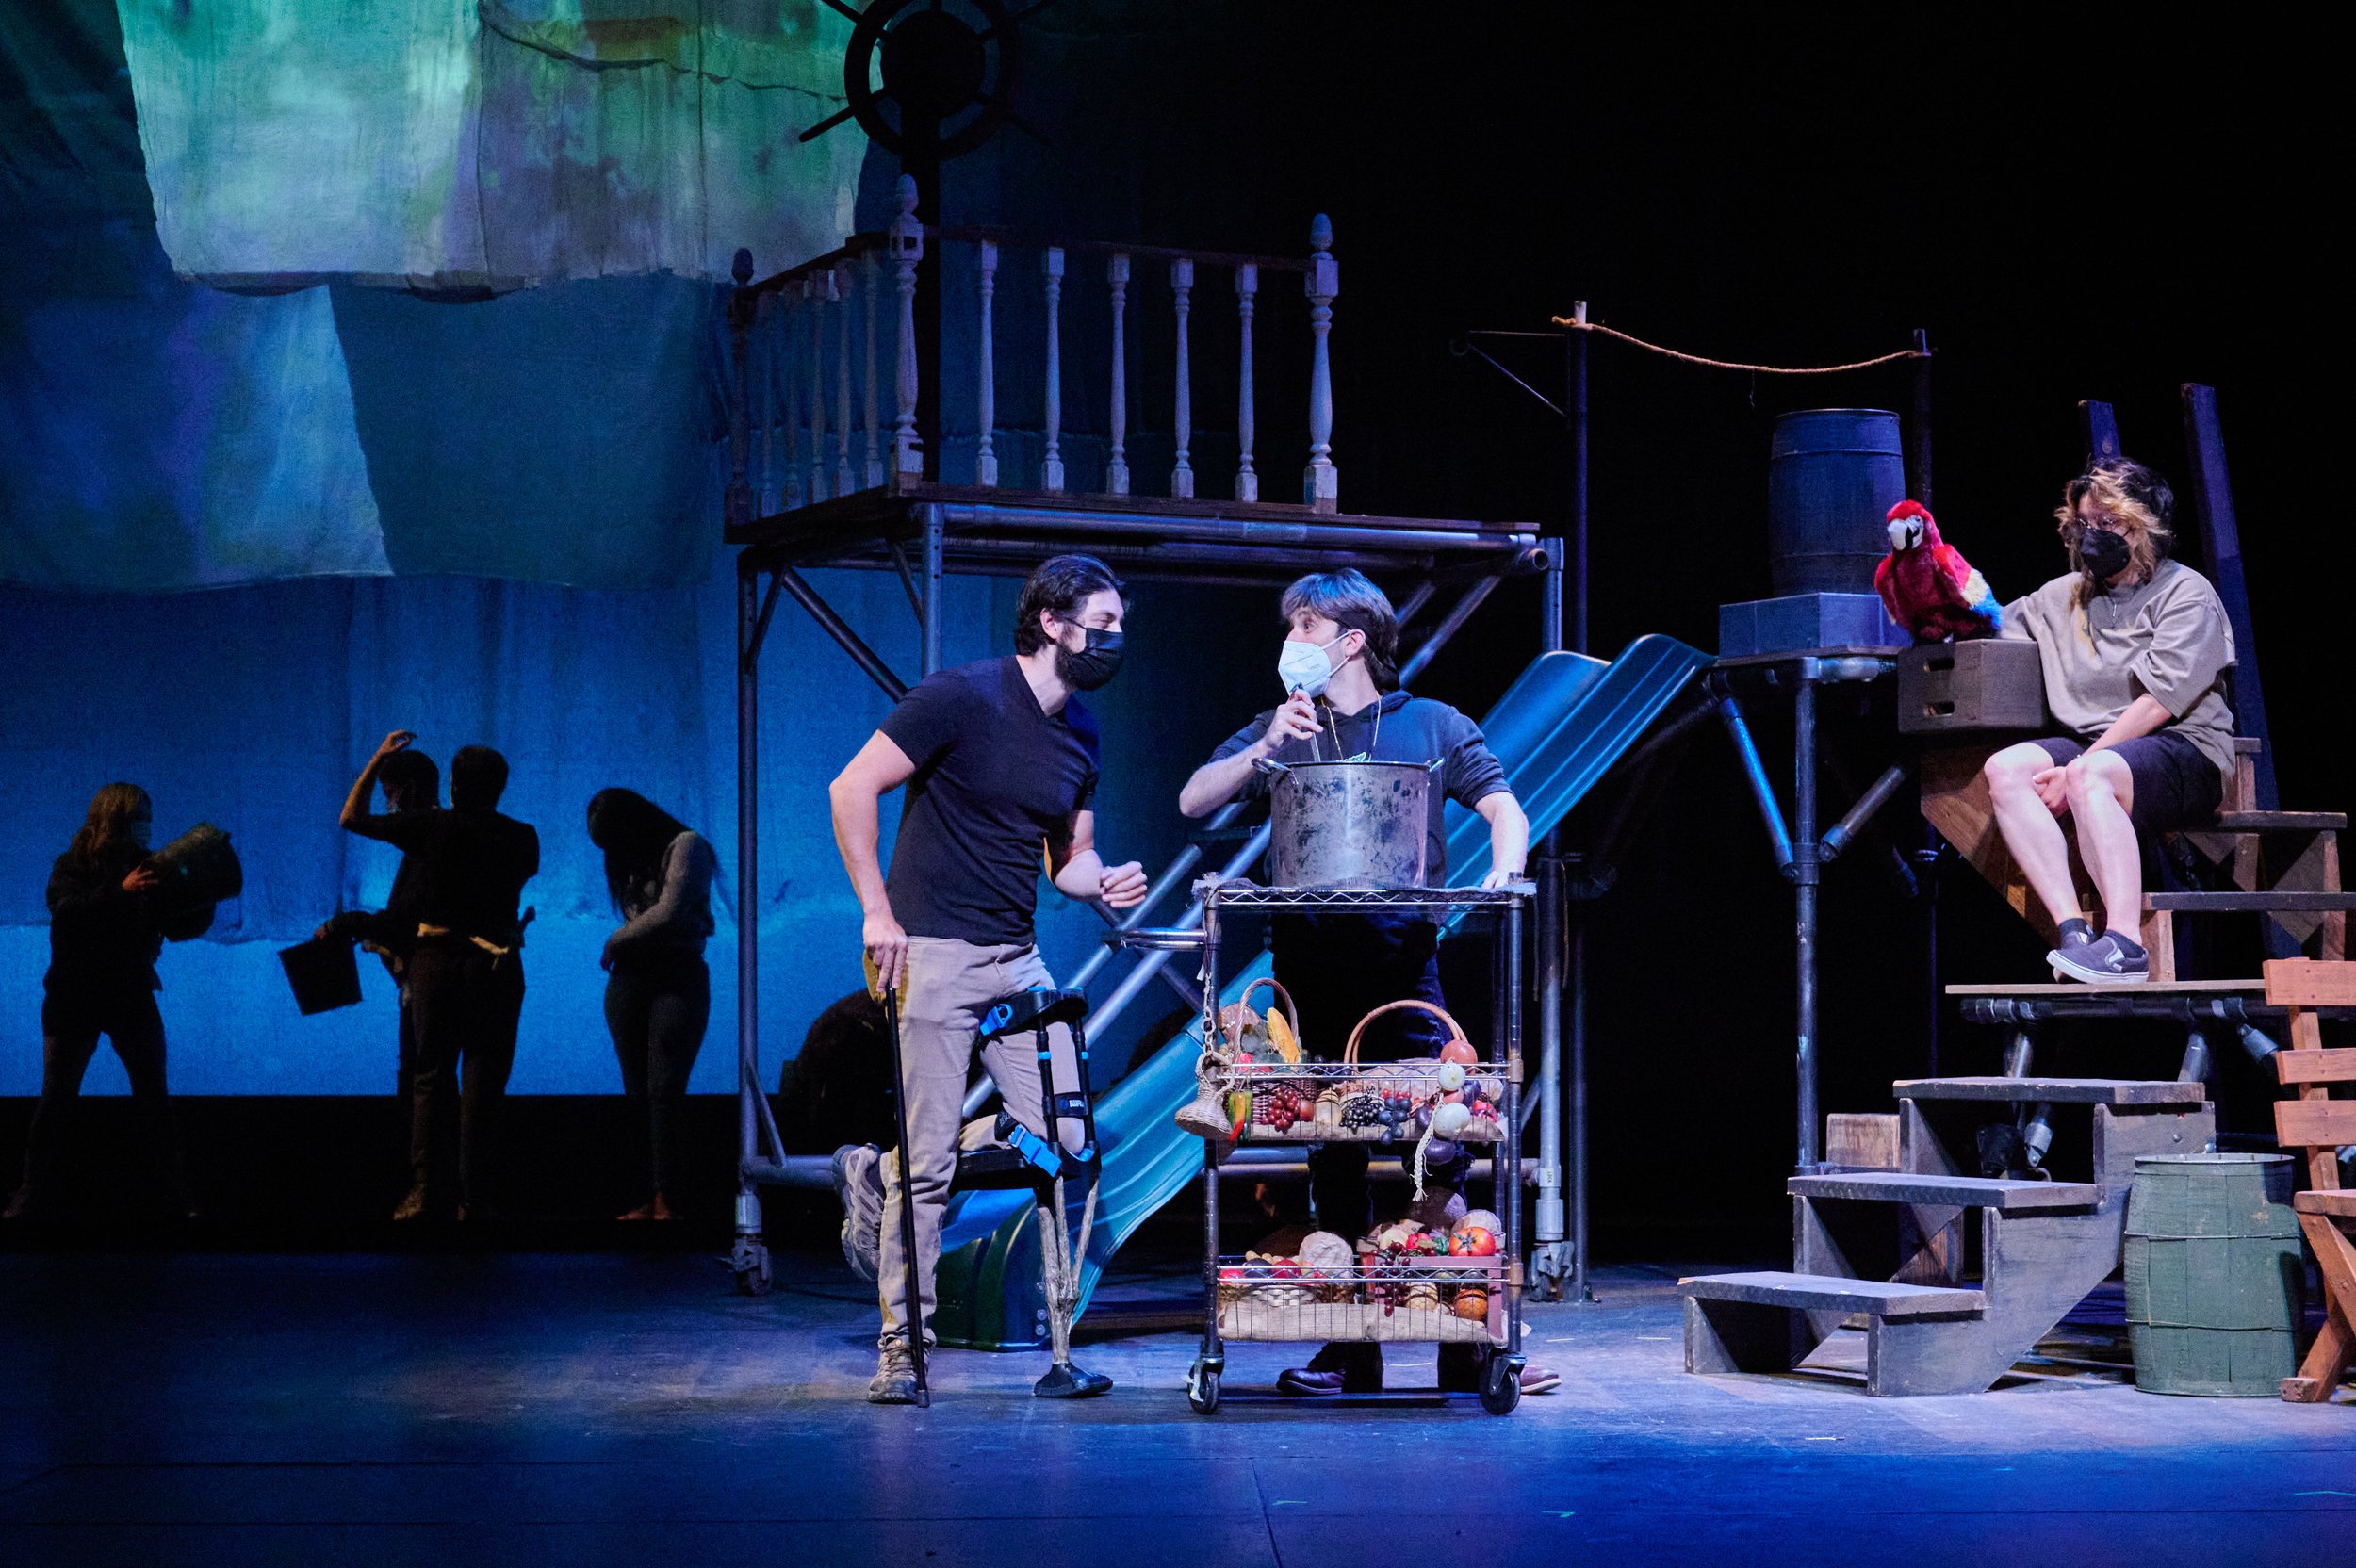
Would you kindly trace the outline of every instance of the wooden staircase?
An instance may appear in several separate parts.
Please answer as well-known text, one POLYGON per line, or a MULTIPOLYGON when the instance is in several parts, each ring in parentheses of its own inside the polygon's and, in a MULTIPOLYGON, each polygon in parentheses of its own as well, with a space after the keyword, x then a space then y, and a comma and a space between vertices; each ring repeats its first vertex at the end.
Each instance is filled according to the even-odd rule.
POLYGON ((2136 1156, 2201 1152, 2214 1136, 2214 1116, 2200 1084, 2132 1080, 2003 1077, 1903 1080, 1892 1086, 1900 1106, 1899 1170, 1805 1173, 1792 1179, 1794 1268, 1684 1279, 1686 1370, 1702 1374, 1789 1372, 1843 1325, 1861 1325, 1866 1334, 1866 1392, 1877 1396, 1977 1393, 1992 1385, 2119 1266, 2127 1199, 2136 1156), (1962 1173, 1977 1165, 1972 1137, 1992 1109, 2026 1102, 2086 1110, 2084 1136, 2065 1141, 2085 1151, 2087 1181, 1993 1179, 1962 1173))

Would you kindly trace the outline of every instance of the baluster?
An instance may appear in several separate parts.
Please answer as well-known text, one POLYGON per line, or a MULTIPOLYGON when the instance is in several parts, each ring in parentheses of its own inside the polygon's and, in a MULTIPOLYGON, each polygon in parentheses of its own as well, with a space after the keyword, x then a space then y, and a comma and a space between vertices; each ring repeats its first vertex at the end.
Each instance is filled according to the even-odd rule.
POLYGON ((851 355, 852 337, 850 302, 853 280, 848 259, 839 261, 829 275, 829 297, 834 303, 838 328, 837 378, 836 495, 848 495, 858 488, 851 459, 852 401, 851 355))
POLYGON ((1059 314, 1065 256, 1062 247, 1048 247, 1042 258, 1046 323, 1045 405, 1045 451, 1041 487, 1051 493, 1062 492, 1065 482, 1064 466, 1060 451, 1061 390, 1060 378, 1059 314))
POLYGON ((810 447, 810 496, 813 503, 826 498, 833 493, 829 482, 826 454, 827 438, 823 353, 825 319, 824 302, 830 289, 831 272, 809 274, 805 279, 805 297, 810 326, 810 376, 809 398, 810 447))
POLYGON ((978 440, 975 475, 977 485, 994 488, 998 482, 998 465, 994 448, 994 339, 993 301, 999 249, 995 241, 979 241, 978 278, 979 326, 977 411, 978 440))
POLYGON ((774 333, 773 358, 779 384, 779 408, 783 440, 784 506, 789 511, 803 507, 808 499, 799 452, 799 416, 794 349, 794 325, 796 313, 793 307, 793 294, 785 287, 778 292, 777 322, 774 333))
POLYGON ((1258 500, 1257 476, 1253 465, 1255 424, 1252 342, 1258 279, 1256 263, 1240 263, 1235 271, 1240 328, 1238 432, 1239 462, 1235 493, 1239 502, 1258 500))
POLYGON ((1129 472, 1125 458, 1125 375, 1124 319, 1126 293, 1130 276, 1130 256, 1116 253, 1107 262, 1112 318, 1109 429, 1110 444, 1105 481, 1106 494, 1126 495, 1129 490, 1129 472))
POLYGON ((1189 452, 1191 430, 1189 343, 1190 295, 1194 280, 1194 264, 1191 258, 1180 257, 1171 262, 1170 278, 1174 297, 1175 321, 1174 459, 1170 493, 1173 498, 1193 498, 1194 480, 1189 452))
POLYGON ((865 319, 864 412, 865 447, 864 451, 865 484, 870 488, 880 487, 884 482, 884 469, 879 451, 876 301, 879 290, 876 253, 871 249, 861 255, 861 280, 865 319))
POLYGON ((1311 236, 1312 253, 1305 289, 1311 307, 1313 355, 1310 393, 1310 461, 1304 475, 1304 500, 1317 511, 1330 513, 1338 511, 1338 473, 1330 457, 1333 410, 1328 341, 1332 316, 1332 302, 1338 293, 1338 267, 1330 251, 1333 233, 1329 216, 1319 213, 1313 220, 1311 236))
POLYGON ((898 345, 895 387, 898 408, 892 442, 894 474, 920 480, 924 469, 919 433, 915 430, 915 411, 919 389, 917 350, 913 314, 917 270, 924 252, 924 227, 916 216, 917 189, 913 177, 903 174, 897 187, 901 210, 889 234, 895 267, 898 300, 898 345))

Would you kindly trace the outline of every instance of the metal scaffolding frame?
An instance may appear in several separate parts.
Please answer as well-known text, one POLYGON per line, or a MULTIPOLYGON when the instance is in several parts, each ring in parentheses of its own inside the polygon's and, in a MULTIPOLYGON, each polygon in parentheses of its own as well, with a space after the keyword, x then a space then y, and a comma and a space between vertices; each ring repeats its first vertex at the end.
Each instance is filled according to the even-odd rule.
MULTIPOLYGON (((1420 674, 1506 578, 1543 573, 1541 644, 1548 652, 1562 647, 1563 546, 1513 526, 1312 513, 1310 506, 1026 493, 897 479, 884 486, 768 518, 752 518, 742 400, 731 431, 728 543, 738 547, 738 953, 739 1181, 732 1266, 742 1290, 765 1293, 770 1276, 757 1189, 763 1184, 828 1185, 825 1158, 784 1155, 761 1080, 758 932, 760 825, 758 794, 761 652, 780 598, 791 598, 888 694, 897 698, 908 685, 802 574, 811 566, 892 571, 903 579, 920 631, 922 676, 941 666, 941 591, 949 574, 1023 576, 1045 556, 1070 550, 1095 552, 1132 579, 1276 588, 1305 571, 1349 567, 1416 581, 1399 607, 1403 630, 1445 594, 1450 607, 1400 667, 1402 683, 1420 674)), ((1539 901, 1540 1056, 1536 1084, 1542 1153, 1536 1173, 1542 1194, 1561 1190, 1560 1006, 1542 1000, 1562 980, 1562 900, 1539 901)), ((1189 888, 1205 859, 1204 839, 1223 839, 1243 811, 1231 804, 1154 879, 1145 902, 1114 923, 1122 931, 1144 927, 1175 893, 1189 888)), ((1099 1036, 1158 977, 1195 1005, 1200 996, 1162 951, 1148 951, 1091 1012, 1086 1027, 1099 1036)), ((1224 858, 1222 875, 1243 875, 1267 847, 1265 824, 1224 858)), ((1065 985, 1085 989, 1114 954, 1110 943, 1076 969, 1065 985)), ((1539 1244, 1563 1242, 1559 1217, 1548 1234, 1542 1202, 1539 1244)), ((1190 928, 1203 918, 1199 899, 1170 923, 1190 928)), ((1584 1182, 1573 1183, 1574 1200, 1584 1220, 1584 1182)))

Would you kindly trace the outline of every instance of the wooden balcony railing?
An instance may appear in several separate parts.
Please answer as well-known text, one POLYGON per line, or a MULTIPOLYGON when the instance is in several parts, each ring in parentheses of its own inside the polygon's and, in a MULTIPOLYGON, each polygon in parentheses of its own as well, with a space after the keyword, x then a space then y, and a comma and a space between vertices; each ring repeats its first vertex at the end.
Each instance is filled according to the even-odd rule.
POLYGON ((1231 493, 1238 502, 1262 502, 1255 453, 1254 327, 1263 273, 1300 274, 1308 304, 1307 455, 1299 506, 1316 514, 1338 511, 1338 475, 1332 455, 1333 400, 1328 342, 1339 278, 1328 219, 1315 218, 1306 257, 1259 256, 1115 242, 1035 240, 997 230, 928 227, 917 220, 914 181, 902 177, 899 216, 886 233, 854 235, 841 249, 756 283, 748 253, 739 252, 729 318, 732 350, 731 473, 727 510, 731 527, 844 496, 922 480, 926 445, 942 434, 918 427, 922 375, 915 322, 917 274, 928 244, 972 246, 975 285, 974 485, 1066 493, 1063 313, 1066 290, 1101 281, 1110 309, 1104 496, 1132 495, 1129 318, 1138 266, 1167 270, 1173 323, 1171 498, 1197 496, 1192 338, 1197 293, 1220 272, 1233 280, 1238 353, 1234 409, 1237 457, 1231 493), (1003 279, 1009 290, 1026 271, 1035 281, 1043 323, 1040 453, 1035 473, 1012 474, 999 449, 996 307, 1003 279), (893 345, 890 425, 879 424, 881 346, 893 345), (1007 265, 1016 253, 1037 258, 1025 269, 1007 265))

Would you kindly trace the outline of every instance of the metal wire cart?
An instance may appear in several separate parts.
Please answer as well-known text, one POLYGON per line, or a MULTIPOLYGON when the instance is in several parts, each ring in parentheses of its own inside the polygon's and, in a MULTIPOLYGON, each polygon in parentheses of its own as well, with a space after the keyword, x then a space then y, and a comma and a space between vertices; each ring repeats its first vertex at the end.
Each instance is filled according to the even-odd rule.
POLYGON ((1497 1093, 1497 1117, 1473 1117, 1451 1141, 1489 1148, 1501 1245, 1487 1256, 1361 1254, 1346 1266, 1220 1255, 1218 1166, 1240 1143, 1387 1142, 1415 1159, 1415 1105, 1438 1098, 1436 1063, 1237 1065, 1222 1070, 1206 1058, 1206 1074, 1230 1073, 1235 1092, 1245 1094, 1276 1082, 1309 1099, 1327 1092, 1389 1103, 1390 1116, 1275 1126, 1245 1119, 1239 1136, 1203 1135, 1204 1332, 1186 1384, 1189 1404, 1206 1414, 1219 1407, 1226 1341, 1483 1343, 1490 1348, 1478 1392, 1485 1409, 1503 1415, 1518 1404, 1522 1365, 1521 989, 1524 919, 1536 891, 1528 882, 1496 890, 1443 888, 1378 890, 1262 887, 1249 881, 1205 878, 1196 886, 1203 915, 1191 943, 1203 948, 1203 1039, 1220 1039, 1219 932, 1222 916, 1232 911, 1357 910, 1420 911, 1448 925, 1486 915, 1497 924, 1492 1041, 1482 1060, 1463 1065, 1465 1075, 1497 1093))

